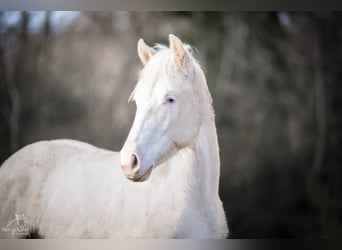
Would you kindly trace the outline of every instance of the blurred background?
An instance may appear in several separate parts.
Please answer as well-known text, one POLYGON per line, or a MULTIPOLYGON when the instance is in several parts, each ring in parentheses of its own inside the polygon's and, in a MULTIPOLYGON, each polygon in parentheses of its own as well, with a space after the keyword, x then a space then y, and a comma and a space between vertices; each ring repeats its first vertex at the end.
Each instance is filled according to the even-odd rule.
POLYGON ((136 52, 137 41, 141 36, 149 46, 158 43, 167 44, 168 33, 172 33, 195 47, 195 56, 203 67, 214 102, 221 155, 221 172, 220 193, 227 215, 231 238, 332 238, 342 236, 342 115, 342 69, 342 13, 259 12, 254 13, 222 12, 14 12, 0 12, 0 162, 25 145, 40 140, 63 138, 72 138, 117 151, 121 148, 131 127, 135 111, 135 104, 126 102, 135 85, 141 65, 136 52))

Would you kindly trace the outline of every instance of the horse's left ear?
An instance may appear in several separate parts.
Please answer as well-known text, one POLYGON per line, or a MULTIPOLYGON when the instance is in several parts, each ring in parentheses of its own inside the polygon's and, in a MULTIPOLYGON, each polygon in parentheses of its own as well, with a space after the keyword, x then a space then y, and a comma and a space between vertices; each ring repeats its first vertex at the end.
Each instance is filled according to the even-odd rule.
POLYGON ((182 42, 179 38, 172 34, 169 34, 169 38, 170 48, 171 49, 174 60, 174 61, 178 67, 183 66, 184 66, 186 58, 186 52, 184 48, 184 46, 182 42))

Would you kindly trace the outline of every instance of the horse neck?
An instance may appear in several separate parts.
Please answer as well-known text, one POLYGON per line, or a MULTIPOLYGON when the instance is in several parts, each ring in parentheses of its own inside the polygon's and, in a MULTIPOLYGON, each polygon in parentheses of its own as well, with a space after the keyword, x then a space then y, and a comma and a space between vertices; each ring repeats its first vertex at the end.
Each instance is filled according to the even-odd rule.
POLYGON ((196 158, 196 165, 192 166, 192 171, 197 180, 197 187, 206 198, 217 197, 214 195, 218 195, 220 168, 219 150, 217 137, 216 128, 214 120, 210 120, 204 122, 201 126, 198 136, 194 142, 196 158))
POLYGON ((177 192, 184 192, 186 189, 188 194, 198 203, 205 205, 212 203, 213 199, 217 199, 219 181, 220 167, 219 150, 214 119, 210 119, 202 122, 197 136, 190 145, 182 149, 176 156, 169 160, 167 164, 172 165, 168 167, 169 171, 168 176, 169 182, 178 188, 177 192), (174 185, 176 181, 178 185, 174 185))
POLYGON ((203 72, 197 63, 196 66, 198 69, 197 79, 201 84, 201 97, 203 106, 201 110, 202 114, 202 119, 198 135, 197 136, 190 147, 194 150, 196 157, 196 165, 190 166, 193 174, 197 180, 195 186, 196 189, 202 193, 202 197, 207 201, 212 198, 216 199, 218 195, 220 170, 220 165, 219 148, 215 123, 215 119, 214 110, 212 104, 212 99, 203 72))

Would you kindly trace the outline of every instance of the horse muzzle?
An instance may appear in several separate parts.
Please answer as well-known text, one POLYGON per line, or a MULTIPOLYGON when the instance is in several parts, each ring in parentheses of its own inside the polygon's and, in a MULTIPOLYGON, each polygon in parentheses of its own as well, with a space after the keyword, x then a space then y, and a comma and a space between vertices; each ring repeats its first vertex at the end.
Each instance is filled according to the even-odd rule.
POLYGON ((128 163, 121 166, 123 173, 126 177, 128 179, 135 182, 142 182, 147 180, 152 172, 153 166, 149 167, 148 170, 143 173, 141 173, 140 168, 140 163, 139 159, 136 154, 132 154, 128 163))

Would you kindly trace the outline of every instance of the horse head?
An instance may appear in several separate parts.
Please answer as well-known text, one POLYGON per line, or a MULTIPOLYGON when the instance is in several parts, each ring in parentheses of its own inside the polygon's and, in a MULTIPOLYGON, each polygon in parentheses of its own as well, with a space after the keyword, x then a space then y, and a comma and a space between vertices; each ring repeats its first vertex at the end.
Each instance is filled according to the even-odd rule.
POLYGON ((169 48, 159 46, 152 48, 146 45, 144 41, 140 39, 137 46, 139 58, 144 66, 142 70, 137 84, 130 98, 135 101, 137 108, 133 124, 126 141, 120 153, 121 166, 124 174, 128 179, 135 181, 143 181, 147 180, 151 173, 153 168, 161 164, 174 155, 180 150, 190 144, 196 136, 200 127, 201 117, 201 98, 198 82, 203 73, 200 69, 196 61, 192 56, 190 46, 186 45, 177 37, 171 34, 169 36, 169 48))

